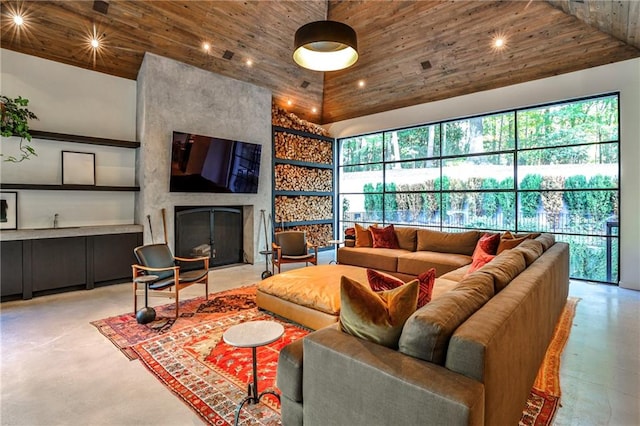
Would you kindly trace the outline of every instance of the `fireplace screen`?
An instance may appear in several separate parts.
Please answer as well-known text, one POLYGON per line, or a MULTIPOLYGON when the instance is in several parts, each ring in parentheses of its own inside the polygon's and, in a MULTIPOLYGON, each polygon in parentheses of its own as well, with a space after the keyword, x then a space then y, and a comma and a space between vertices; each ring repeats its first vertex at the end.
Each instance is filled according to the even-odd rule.
POLYGON ((196 207, 191 206, 187 207, 175 207, 175 240, 176 244, 175 251, 177 256, 182 257, 209 256, 211 267, 240 263, 244 261, 243 244, 243 212, 242 207, 196 207))

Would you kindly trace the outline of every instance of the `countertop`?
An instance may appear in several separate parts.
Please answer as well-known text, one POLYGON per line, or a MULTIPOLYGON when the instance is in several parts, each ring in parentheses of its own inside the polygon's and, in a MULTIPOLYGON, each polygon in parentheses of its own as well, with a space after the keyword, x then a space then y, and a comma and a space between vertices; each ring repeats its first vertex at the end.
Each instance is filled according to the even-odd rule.
POLYGON ((7 241, 54 238, 73 237, 99 235, 133 233, 143 232, 143 225, 128 224, 126 225, 113 225, 68 227, 52 228, 26 229, 0 231, 0 241, 7 241))

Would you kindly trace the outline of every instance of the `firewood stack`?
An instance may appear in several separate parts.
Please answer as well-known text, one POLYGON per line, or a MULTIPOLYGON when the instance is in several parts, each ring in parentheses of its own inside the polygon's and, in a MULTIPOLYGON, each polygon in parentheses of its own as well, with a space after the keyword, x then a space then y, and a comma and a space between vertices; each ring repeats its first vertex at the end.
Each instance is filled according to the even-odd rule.
POLYGON ((292 129, 323 136, 328 136, 328 132, 321 127, 315 124, 299 118, 294 113, 290 113, 274 104, 272 104, 272 125, 292 129))
POLYGON ((328 196, 276 196, 275 201, 275 220, 277 223, 284 222, 294 222, 333 219, 332 197, 328 196))
POLYGON ((315 139, 294 134, 280 132, 276 132, 275 139, 275 156, 280 159, 293 160, 326 164, 333 164, 333 151, 331 142, 315 139))
POLYGON ((333 189, 333 174, 331 169, 321 169, 304 167, 286 164, 277 164, 275 167, 275 190, 280 191, 302 191, 325 192, 331 192, 333 189))

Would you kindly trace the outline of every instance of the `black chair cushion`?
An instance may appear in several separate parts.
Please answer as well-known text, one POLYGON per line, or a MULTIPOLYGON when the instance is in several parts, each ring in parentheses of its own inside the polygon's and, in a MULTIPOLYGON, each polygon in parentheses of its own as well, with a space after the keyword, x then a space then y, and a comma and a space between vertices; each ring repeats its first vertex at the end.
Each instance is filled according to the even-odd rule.
MULTIPOLYGON (((139 263, 143 266, 155 268, 166 268, 175 266, 174 258, 167 244, 153 244, 138 247, 134 249, 134 253, 139 263)), ((149 272, 149 274, 156 275, 158 276, 160 280, 167 278, 173 279, 173 271, 167 271, 149 272)), ((174 284, 170 284, 163 287, 167 287, 174 284)), ((152 288, 151 284, 148 288, 152 288)))
MULTIPOLYGON (((208 270, 194 270, 184 272, 180 271, 179 276, 179 283, 185 283, 196 282, 202 279, 208 274, 208 270)), ((157 280, 150 284, 149 285, 149 289, 158 290, 164 289, 176 285, 172 273, 171 277, 157 280)))
POLYGON ((303 256, 307 254, 306 236, 304 231, 284 231, 275 234, 276 245, 281 246, 281 252, 284 259, 285 255, 292 256, 303 256))

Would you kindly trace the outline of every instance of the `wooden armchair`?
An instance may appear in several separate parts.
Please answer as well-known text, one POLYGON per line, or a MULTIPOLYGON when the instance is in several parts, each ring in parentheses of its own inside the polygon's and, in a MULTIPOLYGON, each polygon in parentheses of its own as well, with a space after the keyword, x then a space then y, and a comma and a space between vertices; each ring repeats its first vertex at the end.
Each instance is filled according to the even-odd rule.
POLYGON ((275 234, 275 240, 272 244, 273 252, 272 260, 274 267, 276 265, 280 274, 281 264, 292 263, 305 262, 308 267, 309 262, 317 266, 318 253, 318 249, 317 245, 313 245, 306 240, 306 232, 302 231, 283 231, 275 234))
POLYGON ((175 298, 175 315, 177 319, 179 312, 179 291, 191 285, 198 283, 205 285, 205 295, 208 300, 208 279, 209 257, 186 258, 174 257, 167 244, 154 244, 137 247, 133 251, 139 263, 132 265, 134 301, 134 312, 137 312, 137 296, 145 294, 145 288, 138 288, 139 284, 148 287, 148 295, 154 297, 162 297, 175 298), (181 271, 180 267, 176 265, 176 261, 185 262, 203 262, 203 269, 187 271, 181 271), (153 275, 159 277, 154 281, 143 283, 136 282, 136 278, 144 275, 153 275))

